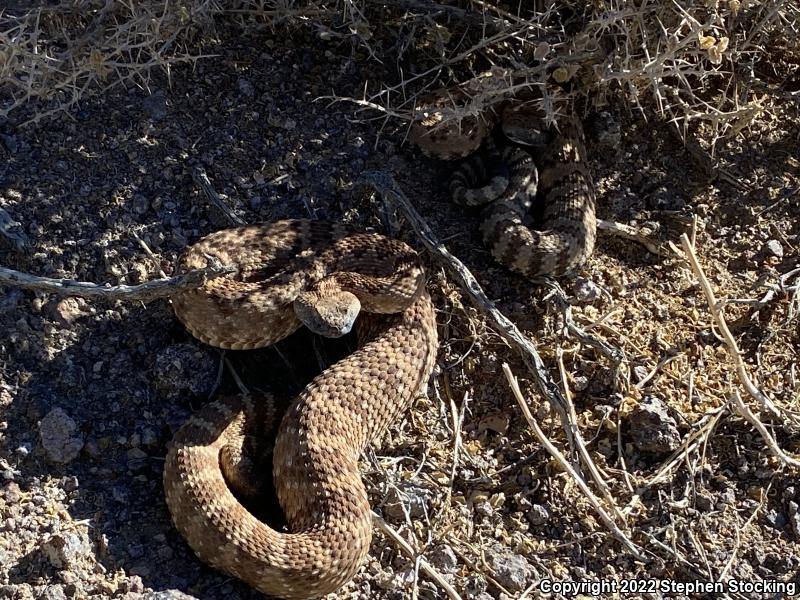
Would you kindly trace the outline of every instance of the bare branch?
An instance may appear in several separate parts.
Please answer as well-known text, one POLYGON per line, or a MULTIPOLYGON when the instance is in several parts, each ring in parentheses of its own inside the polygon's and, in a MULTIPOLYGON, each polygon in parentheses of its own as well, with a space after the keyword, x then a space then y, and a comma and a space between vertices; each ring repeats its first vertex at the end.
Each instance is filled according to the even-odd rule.
POLYGON ((782 462, 794 468, 800 468, 800 461, 783 451, 779 446, 777 442, 760 419, 754 414, 742 399, 738 391, 734 391, 733 398, 738 411, 759 433, 767 445, 770 452, 782 462))
MULTIPOLYGON (((6 268, 0 267, 0 284, 65 296, 77 296, 87 298, 101 298, 113 300, 138 301, 147 302, 155 299, 168 297, 180 292, 200 287, 211 279, 236 272, 236 268, 229 265, 220 265, 218 262, 205 268, 193 270, 183 274, 166 279, 156 280, 133 286, 127 285, 106 286, 88 282, 36 276, 6 268)), ((209 257, 209 263, 213 262, 209 257)))
POLYGON ((598 229, 609 233, 641 244, 650 252, 658 256, 667 257, 673 254, 662 244, 648 237, 637 229, 625 224, 598 218, 597 223, 598 229))
POLYGON ((543 362, 533 342, 528 338, 506 317, 500 312, 486 295, 479 283, 466 266, 441 243, 410 202, 394 180, 392 176, 384 172, 369 172, 364 174, 364 179, 378 191, 385 200, 400 208, 414 230, 429 252, 452 273, 472 302, 489 320, 500 335, 520 351, 523 359, 531 371, 540 390, 559 414, 563 423, 567 423, 567 413, 566 400, 556 384, 549 375, 543 362))
POLYGON ((523 396, 516 378, 511 371, 509 365, 505 363, 501 366, 514 396, 525 418, 534 434, 545 449, 561 466, 576 483, 603 522, 618 541, 623 544, 631 554, 640 560, 646 559, 641 551, 616 524, 612 518, 604 509, 581 476, 575 471, 569 462, 545 435, 534 418, 523 396))
POLYGON ((730 357, 734 365, 740 381, 749 394, 768 412, 782 421, 788 420, 797 426, 795 417, 785 411, 779 410, 773 403, 756 385, 750 377, 735 339, 732 334, 723 315, 723 311, 701 266, 689 237, 684 233, 681 237, 681 242, 687 261, 697 277, 707 301, 711 313, 722 335, 730 357))
POLYGON ((197 185, 201 188, 209 205, 221 213, 224 218, 232 225, 243 225, 247 222, 237 216, 214 189, 204 169, 199 166, 195 166, 192 170, 192 178, 197 185))
POLYGON ((557 384, 550 376, 533 342, 518 329, 515 324, 502 314, 487 296, 468 268, 439 241, 391 176, 384 172, 369 172, 364 175, 364 179, 378 190, 385 200, 399 207, 414 230, 428 250, 456 279, 472 302, 484 315, 498 333, 519 351, 523 360, 530 370, 541 393, 558 413, 570 447, 578 454, 584 467, 588 470, 621 521, 625 518, 617 509, 587 449, 577 422, 574 406, 561 392, 557 384))
POLYGON ((371 513, 374 526, 388 537, 408 556, 414 559, 419 558, 419 568, 438 584, 442 587, 448 597, 452 600, 461 600, 460 596, 454 588, 425 560, 420 557, 418 552, 378 515, 373 511, 371 513))

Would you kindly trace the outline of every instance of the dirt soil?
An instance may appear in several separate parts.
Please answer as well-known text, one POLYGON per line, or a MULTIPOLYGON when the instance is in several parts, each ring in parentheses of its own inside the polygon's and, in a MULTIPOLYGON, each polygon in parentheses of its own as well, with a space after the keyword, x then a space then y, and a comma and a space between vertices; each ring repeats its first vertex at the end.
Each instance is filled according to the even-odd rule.
MULTIPOLYGON (((662 257, 608 232, 600 235, 594 256, 577 278, 563 281, 577 326, 625 353, 618 367, 584 340, 564 334, 562 312, 542 288, 497 266, 479 241, 476 216, 449 203, 445 183, 448 170, 404 144, 403 124, 356 120, 353 105, 318 98, 331 94, 359 97, 365 80, 396 78, 361 51, 324 41, 300 27, 289 35, 241 34, 203 49, 210 57, 151 82, 150 89, 119 89, 83 103, 62 118, 22 128, 0 123, 0 207, 22 224, 25 248, 1 247, 0 265, 38 275, 104 283, 139 283, 170 274, 182 249, 223 224, 191 179, 191 167, 200 164, 237 213, 249 223, 291 217, 331 218, 399 236, 421 249, 409 226, 388 231, 386 210, 357 180, 366 169, 390 170, 434 231, 471 269, 499 308, 535 341, 554 380, 568 386, 583 436, 626 523, 619 522, 647 559, 637 561, 615 540, 579 488, 537 441, 515 402, 500 366, 507 362, 518 377, 540 427, 569 456, 562 428, 515 351, 494 332, 442 267, 427 258, 442 342, 437 370, 425 398, 363 457, 362 466, 373 506, 466 599, 544 597, 541 580, 577 581, 800 581, 800 487, 796 472, 772 457, 762 436, 728 403, 737 389, 786 452, 800 454, 798 428, 769 415, 744 391, 696 279, 668 242, 694 231, 699 258, 720 299, 760 299, 798 264, 800 241, 798 123, 780 103, 768 108, 738 140, 719 149, 713 169, 665 126, 612 106, 585 114, 591 160, 599 191, 599 217, 639 227, 667 249, 662 257)), ((232 599, 261 597, 245 585, 201 564, 171 525, 161 482, 164 451, 173 433, 210 395, 236 392, 224 355, 249 386, 268 388, 288 398, 354 342, 330 344, 301 331, 274 349, 225 355, 190 338, 164 300, 144 304, 82 300, 0 287, 0 598, 169 598, 232 599)), ((798 293, 778 290, 764 304, 730 303, 725 313, 752 377, 779 409, 800 411, 798 293)), ((378 531, 369 558, 337 598, 443 598, 445 592, 378 531)), ((775 598, 776 594, 727 590, 730 598, 775 598)), ((602 597, 663 597, 657 593, 606 593, 602 597)))

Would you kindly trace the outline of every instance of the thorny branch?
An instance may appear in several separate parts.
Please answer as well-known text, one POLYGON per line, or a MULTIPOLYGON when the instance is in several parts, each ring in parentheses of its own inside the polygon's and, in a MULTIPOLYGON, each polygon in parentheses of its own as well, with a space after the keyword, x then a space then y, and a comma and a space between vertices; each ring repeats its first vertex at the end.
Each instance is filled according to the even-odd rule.
POLYGON ((208 256, 209 266, 202 269, 197 269, 166 279, 156 280, 137 285, 119 285, 113 286, 81 281, 36 276, 6 268, 0 267, 0 285, 6 285, 65 296, 77 296, 87 298, 101 298, 105 299, 146 302, 171 296, 179 292, 203 286, 208 280, 235 272, 236 268, 229 265, 222 265, 208 256))
POLYGON ((631 553, 640 560, 644 560, 644 556, 640 550, 617 525, 601 504, 583 479, 561 453, 545 435, 534 418, 525 400, 518 383, 509 366, 504 363, 503 370, 513 394, 524 416, 535 436, 547 451, 575 481, 601 519, 617 540, 621 542, 631 553))
POLYGON ((524 362, 531 372, 540 391, 558 413, 571 449, 578 454, 583 465, 605 496, 618 519, 624 523, 625 518, 615 505, 587 449, 576 420, 574 407, 562 393, 557 384, 549 375, 534 343, 519 330, 516 325, 501 313, 487 296, 469 269, 440 242, 391 176, 384 172, 369 172, 364 175, 365 181, 372 185, 386 201, 399 208, 430 253, 454 276, 472 302, 486 317, 500 335, 514 347, 518 349, 524 362))

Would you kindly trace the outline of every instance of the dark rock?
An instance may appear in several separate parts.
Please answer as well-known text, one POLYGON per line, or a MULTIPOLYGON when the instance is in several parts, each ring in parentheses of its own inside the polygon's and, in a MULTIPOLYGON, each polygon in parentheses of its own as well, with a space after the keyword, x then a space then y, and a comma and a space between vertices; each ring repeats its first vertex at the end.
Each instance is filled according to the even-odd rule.
POLYGON ((142 106, 143 108, 150 118, 157 121, 165 118, 168 114, 166 104, 166 94, 162 91, 156 91, 142 101, 142 106))
POLYGON ((248 80, 244 78, 239 78, 238 82, 238 89, 242 95, 249 98, 254 97, 255 91, 253 84, 248 80))
POLYGON ((607 148, 618 148, 621 141, 621 125, 618 119, 614 115, 606 111, 596 114, 590 125, 589 132, 599 146, 607 148))
POLYGON ((404 522, 406 519, 406 510, 410 518, 418 518, 426 516, 428 514, 433 497, 433 491, 410 482, 401 482, 398 486, 391 489, 388 499, 383 507, 384 513, 387 518, 395 522, 404 522))
POLYGON ((656 453, 665 453, 675 450, 680 444, 680 437, 675 420, 669 415, 667 406, 659 399, 648 394, 631 413, 628 418, 631 436, 634 444, 640 451, 656 453))
POLYGON ((533 525, 541 525, 549 521, 551 517, 549 509, 544 505, 540 504, 536 504, 529 509, 526 516, 529 522, 533 525))
POLYGON ((427 556, 432 565, 434 566, 444 573, 453 573, 457 571, 458 567, 458 560, 454 552, 450 546, 446 544, 442 544, 434 547, 427 553, 427 556))

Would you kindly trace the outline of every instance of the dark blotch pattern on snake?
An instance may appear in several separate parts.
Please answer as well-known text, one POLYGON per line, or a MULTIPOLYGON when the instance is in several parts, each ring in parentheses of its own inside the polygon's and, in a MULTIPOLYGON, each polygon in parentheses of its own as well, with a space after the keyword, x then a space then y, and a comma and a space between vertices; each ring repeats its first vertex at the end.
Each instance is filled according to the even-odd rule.
POLYGON ((440 91, 438 100, 432 100, 412 124, 411 138, 428 156, 450 160, 470 155, 451 178, 449 188, 453 201, 470 206, 485 205, 480 230, 484 243, 498 262, 530 278, 543 275, 561 276, 580 268, 592 253, 596 239, 595 188, 588 166, 583 130, 577 118, 572 116, 559 120, 558 129, 545 127, 538 111, 520 104, 505 106, 498 120, 489 112, 449 124, 439 122, 437 107, 444 103, 440 91), (498 175, 493 162, 498 153, 494 151, 493 130, 503 145, 502 158, 509 175, 498 175), (540 217, 535 227, 530 224, 531 206, 540 217), (475 150, 483 143, 484 148, 479 153, 475 150))

